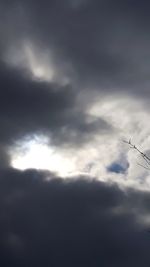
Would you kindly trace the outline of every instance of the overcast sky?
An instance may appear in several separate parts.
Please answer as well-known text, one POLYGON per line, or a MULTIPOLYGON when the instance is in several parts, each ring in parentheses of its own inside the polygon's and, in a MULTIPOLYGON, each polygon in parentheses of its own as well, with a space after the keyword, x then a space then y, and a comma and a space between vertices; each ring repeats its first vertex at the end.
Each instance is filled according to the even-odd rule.
POLYGON ((0 188, 0 266, 45 267, 53 266, 70 267, 133 267, 150 266, 150 170, 141 167, 140 164, 146 164, 138 154, 121 140, 131 140, 143 152, 150 156, 150 104, 150 2, 145 0, 21 0, 0 0, 0 188))

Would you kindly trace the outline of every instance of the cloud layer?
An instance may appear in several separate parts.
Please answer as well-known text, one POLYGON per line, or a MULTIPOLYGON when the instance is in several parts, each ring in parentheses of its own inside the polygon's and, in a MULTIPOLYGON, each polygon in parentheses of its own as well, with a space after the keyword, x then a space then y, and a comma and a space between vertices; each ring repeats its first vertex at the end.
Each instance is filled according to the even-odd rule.
MULTIPOLYGON (((146 1, 131 2, 109 1, 60 1, 22 1, 15 1, 8 5, 7 1, 1 1, 1 20, 0 79, 1 88, 0 95, 0 120, 1 126, 0 137, 2 153, 5 149, 7 154, 8 146, 13 144, 16 140, 21 139, 28 135, 39 134, 45 134, 51 138, 53 146, 61 147, 66 145, 69 150, 73 147, 84 147, 84 151, 80 151, 80 155, 96 146, 103 152, 102 143, 110 144, 108 140, 112 139, 111 146, 114 155, 119 158, 121 154, 116 151, 122 149, 115 143, 123 136, 127 137, 131 136, 145 148, 149 143, 142 142, 144 138, 148 140, 149 128, 146 121, 149 117, 149 41, 148 34, 149 17, 147 11, 150 4, 146 1)), ((99 151, 96 156, 101 161, 99 151)), ((127 161, 131 160, 127 154, 127 161)), ((89 163, 89 159, 83 168, 89 163)), ((106 158, 106 151, 103 156, 106 158)), ((107 150, 111 148, 106 146, 107 150)), ((91 161, 95 161, 95 157, 91 161)))
POLYGON ((1 172, 0 185, 0 198, 1 202, 0 229, 1 238, 0 247, 0 262, 2 266, 47 266, 51 265, 58 266, 95 266, 99 265, 108 266, 147 266, 150 261, 149 252, 150 240, 148 231, 149 227, 146 220, 149 215, 149 193, 131 190, 123 191, 115 185, 111 185, 94 180, 90 181, 88 177, 80 178, 75 176, 73 180, 63 180, 53 174, 29 170, 24 172, 16 171, 11 169, 8 171, 1 172))
POLYGON ((0 7, 0 168, 0 266, 32 266, 93 267, 97 266, 110 267, 147 267, 150 263, 149 249, 150 245, 150 237, 149 232, 150 226, 150 178, 149 171, 138 165, 144 163, 139 155, 130 150, 122 140, 131 138, 133 143, 137 145, 139 149, 149 155, 150 137, 149 115, 150 81, 150 40, 149 36, 150 20, 149 13, 150 5, 149 1, 130 0, 49 0, 17 0, 13 1, 1 0, 0 7))

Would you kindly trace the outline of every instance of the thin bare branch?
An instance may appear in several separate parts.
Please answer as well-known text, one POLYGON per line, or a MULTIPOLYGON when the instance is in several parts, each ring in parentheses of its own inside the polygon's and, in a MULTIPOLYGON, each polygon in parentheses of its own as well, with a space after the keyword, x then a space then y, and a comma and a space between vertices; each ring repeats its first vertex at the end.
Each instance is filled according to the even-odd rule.
POLYGON ((150 168, 143 165, 139 163, 137 163, 137 164, 145 169, 150 170, 150 168))
MULTIPOLYGON (((132 143, 130 138, 129 141, 123 140, 123 142, 129 145, 131 149, 135 149, 142 157, 148 166, 149 164, 150 166, 150 157, 149 157, 144 153, 136 146, 133 144, 132 143)), ((146 169, 150 170, 150 167, 148 167, 138 163, 138 165, 139 165, 146 169)))

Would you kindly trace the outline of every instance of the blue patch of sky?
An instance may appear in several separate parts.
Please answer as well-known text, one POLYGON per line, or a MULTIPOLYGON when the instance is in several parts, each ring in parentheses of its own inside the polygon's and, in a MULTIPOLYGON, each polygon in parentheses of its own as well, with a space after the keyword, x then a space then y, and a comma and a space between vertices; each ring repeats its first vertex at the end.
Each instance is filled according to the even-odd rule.
POLYGON ((120 174, 120 173, 123 174, 127 171, 129 165, 128 164, 124 165, 124 166, 119 163, 115 162, 113 163, 107 167, 107 171, 110 172, 120 174))

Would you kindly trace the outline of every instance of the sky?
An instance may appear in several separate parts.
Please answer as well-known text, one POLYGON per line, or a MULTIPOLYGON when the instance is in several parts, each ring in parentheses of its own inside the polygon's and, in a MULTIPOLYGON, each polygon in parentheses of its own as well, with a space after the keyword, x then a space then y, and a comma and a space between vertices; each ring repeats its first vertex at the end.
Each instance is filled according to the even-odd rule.
POLYGON ((58 267, 95 267, 99 266, 108 267, 148 267, 150 262, 150 171, 140 165, 148 166, 139 153, 122 140, 130 140, 144 153, 150 157, 150 127, 149 123, 150 113, 150 36, 149 32, 150 24, 150 3, 146 0, 15 0, 0 0, 0 163, 0 266, 45 267, 51 266, 58 267))

